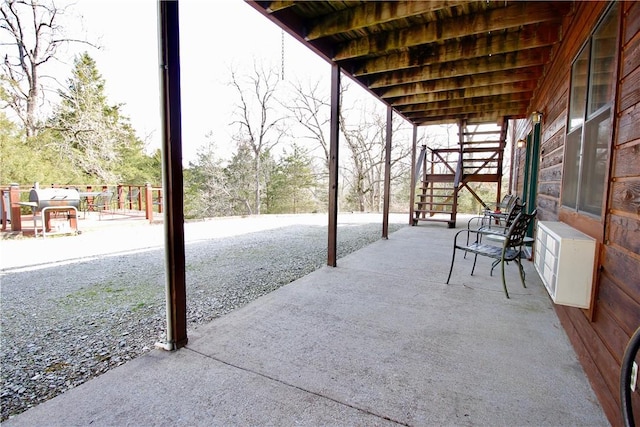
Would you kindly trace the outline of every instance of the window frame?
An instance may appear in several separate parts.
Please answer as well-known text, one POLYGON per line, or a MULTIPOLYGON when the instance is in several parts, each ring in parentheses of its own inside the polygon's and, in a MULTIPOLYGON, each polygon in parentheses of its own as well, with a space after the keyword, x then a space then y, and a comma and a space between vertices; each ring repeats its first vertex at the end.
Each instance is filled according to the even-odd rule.
POLYGON ((616 25, 615 46, 619 47, 620 29, 620 12, 621 8, 618 2, 614 2, 605 9, 600 18, 572 61, 571 66, 565 135, 565 142, 561 188, 559 201, 561 219, 573 216, 578 216, 604 223, 608 194, 608 186, 614 139, 614 128, 619 59, 619 48, 616 49, 611 59, 613 72, 609 81, 609 98, 606 103, 590 113, 589 111, 592 94, 592 63, 594 39, 598 32, 609 18, 613 19, 616 25), (586 181, 584 168, 590 166, 585 164, 585 159, 587 132, 603 121, 602 116, 609 109, 608 117, 603 119, 609 122, 609 129, 607 155, 604 164, 605 168, 602 179, 602 198, 600 202, 600 213, 596 214, 592 211, 583 209, 581 202, 585 197, 582 187, 586 181), (586 51, 588 52, 587 63, 587 79, 584 97, 584 105, 580 108, 583 113, 580 124, 571 126, 572 112, 576 110, 572 104, 574 99, 574 68, 586 51), (568 150, 570 140, 577 141, 578 146, 576 156, 569 158, 573 152, 568 150), (567 167, 569 159, 574 161, 577 157, 577 171, 569 171, 567 167), (572 204, 566 204, 569 190, 573 193, 572 204), (570 172, 574 181, 570 183, 567 179, 570 172))

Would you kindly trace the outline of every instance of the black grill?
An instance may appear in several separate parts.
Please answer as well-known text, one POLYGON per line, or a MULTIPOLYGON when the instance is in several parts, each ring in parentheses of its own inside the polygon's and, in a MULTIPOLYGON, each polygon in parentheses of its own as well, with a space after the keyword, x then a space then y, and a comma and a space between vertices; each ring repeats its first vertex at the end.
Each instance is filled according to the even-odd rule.
POLYGON ((39 211, 46 207, 69 206, 79 208, 80 198, 79 192, 75 189, 51 188, 46 188, 44 189, 31 189, 29 196, 29 202, 35 203, 34 210, 39 211))

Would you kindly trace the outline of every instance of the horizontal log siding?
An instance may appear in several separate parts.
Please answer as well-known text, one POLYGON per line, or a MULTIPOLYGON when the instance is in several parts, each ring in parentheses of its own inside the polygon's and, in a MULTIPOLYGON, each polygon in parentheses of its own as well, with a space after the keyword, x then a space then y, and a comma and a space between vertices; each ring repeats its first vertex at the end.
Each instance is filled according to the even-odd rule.
MULTIPOLYGON (((592 318, 589 311, 557 305, 556 311, 609 420, 614 426, 621 425, 619 390, 620 365, 626 345, 631 335, 640 324, 640 201, 640 92, 640 2, 621 2, 623 11, 622 36, 620 51, 620 73, 617 91, 615 134, 608 207, 604 222, 606 230, 596 229, 599 225, 578 215, 570 217, 577 221, 576 226, 600 241, 604 237, 601 247, 598 289, 592 318)), ((571 64, 606 8, 607 3, 579 2, 569 20, 562 43, 555 48, 553 61, 535 94, 530 109, 544 111, 542 131, 537 207, 540 213, 539 219, 554 220, 559 219, 563 161, 570 82, 571 64)), ((515 188, 522 192, 524 159, 519 159, 515 188)), ((532 127, 517 124, 516 139, 525 137, 532 127)), ((634 407, 640 408, 640 393, 634 393, 634 407)))

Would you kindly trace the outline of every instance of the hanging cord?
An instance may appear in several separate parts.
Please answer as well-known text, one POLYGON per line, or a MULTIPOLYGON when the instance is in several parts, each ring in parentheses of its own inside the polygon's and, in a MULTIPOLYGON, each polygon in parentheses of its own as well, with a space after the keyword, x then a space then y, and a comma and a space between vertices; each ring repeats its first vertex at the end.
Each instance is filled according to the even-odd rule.
POLYGON ((281 80, 284 80, 285 64, 285 47, 284 32, 285 31, 281 30, 281 80))

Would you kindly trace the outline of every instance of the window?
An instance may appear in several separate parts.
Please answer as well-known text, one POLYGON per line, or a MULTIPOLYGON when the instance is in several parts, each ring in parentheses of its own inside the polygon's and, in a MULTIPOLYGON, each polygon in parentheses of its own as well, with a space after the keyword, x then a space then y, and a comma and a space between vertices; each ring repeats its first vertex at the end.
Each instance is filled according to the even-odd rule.
POLYGON ((566 140, 562 189, 562 206, 597 216, 602 216, 603 201, 612 130, 613 84, 616 75, 615 62, 618 21, 617 4, 613 5, 599 25, 572 65, 569 113, 567 128, 568 132, 566 140))

